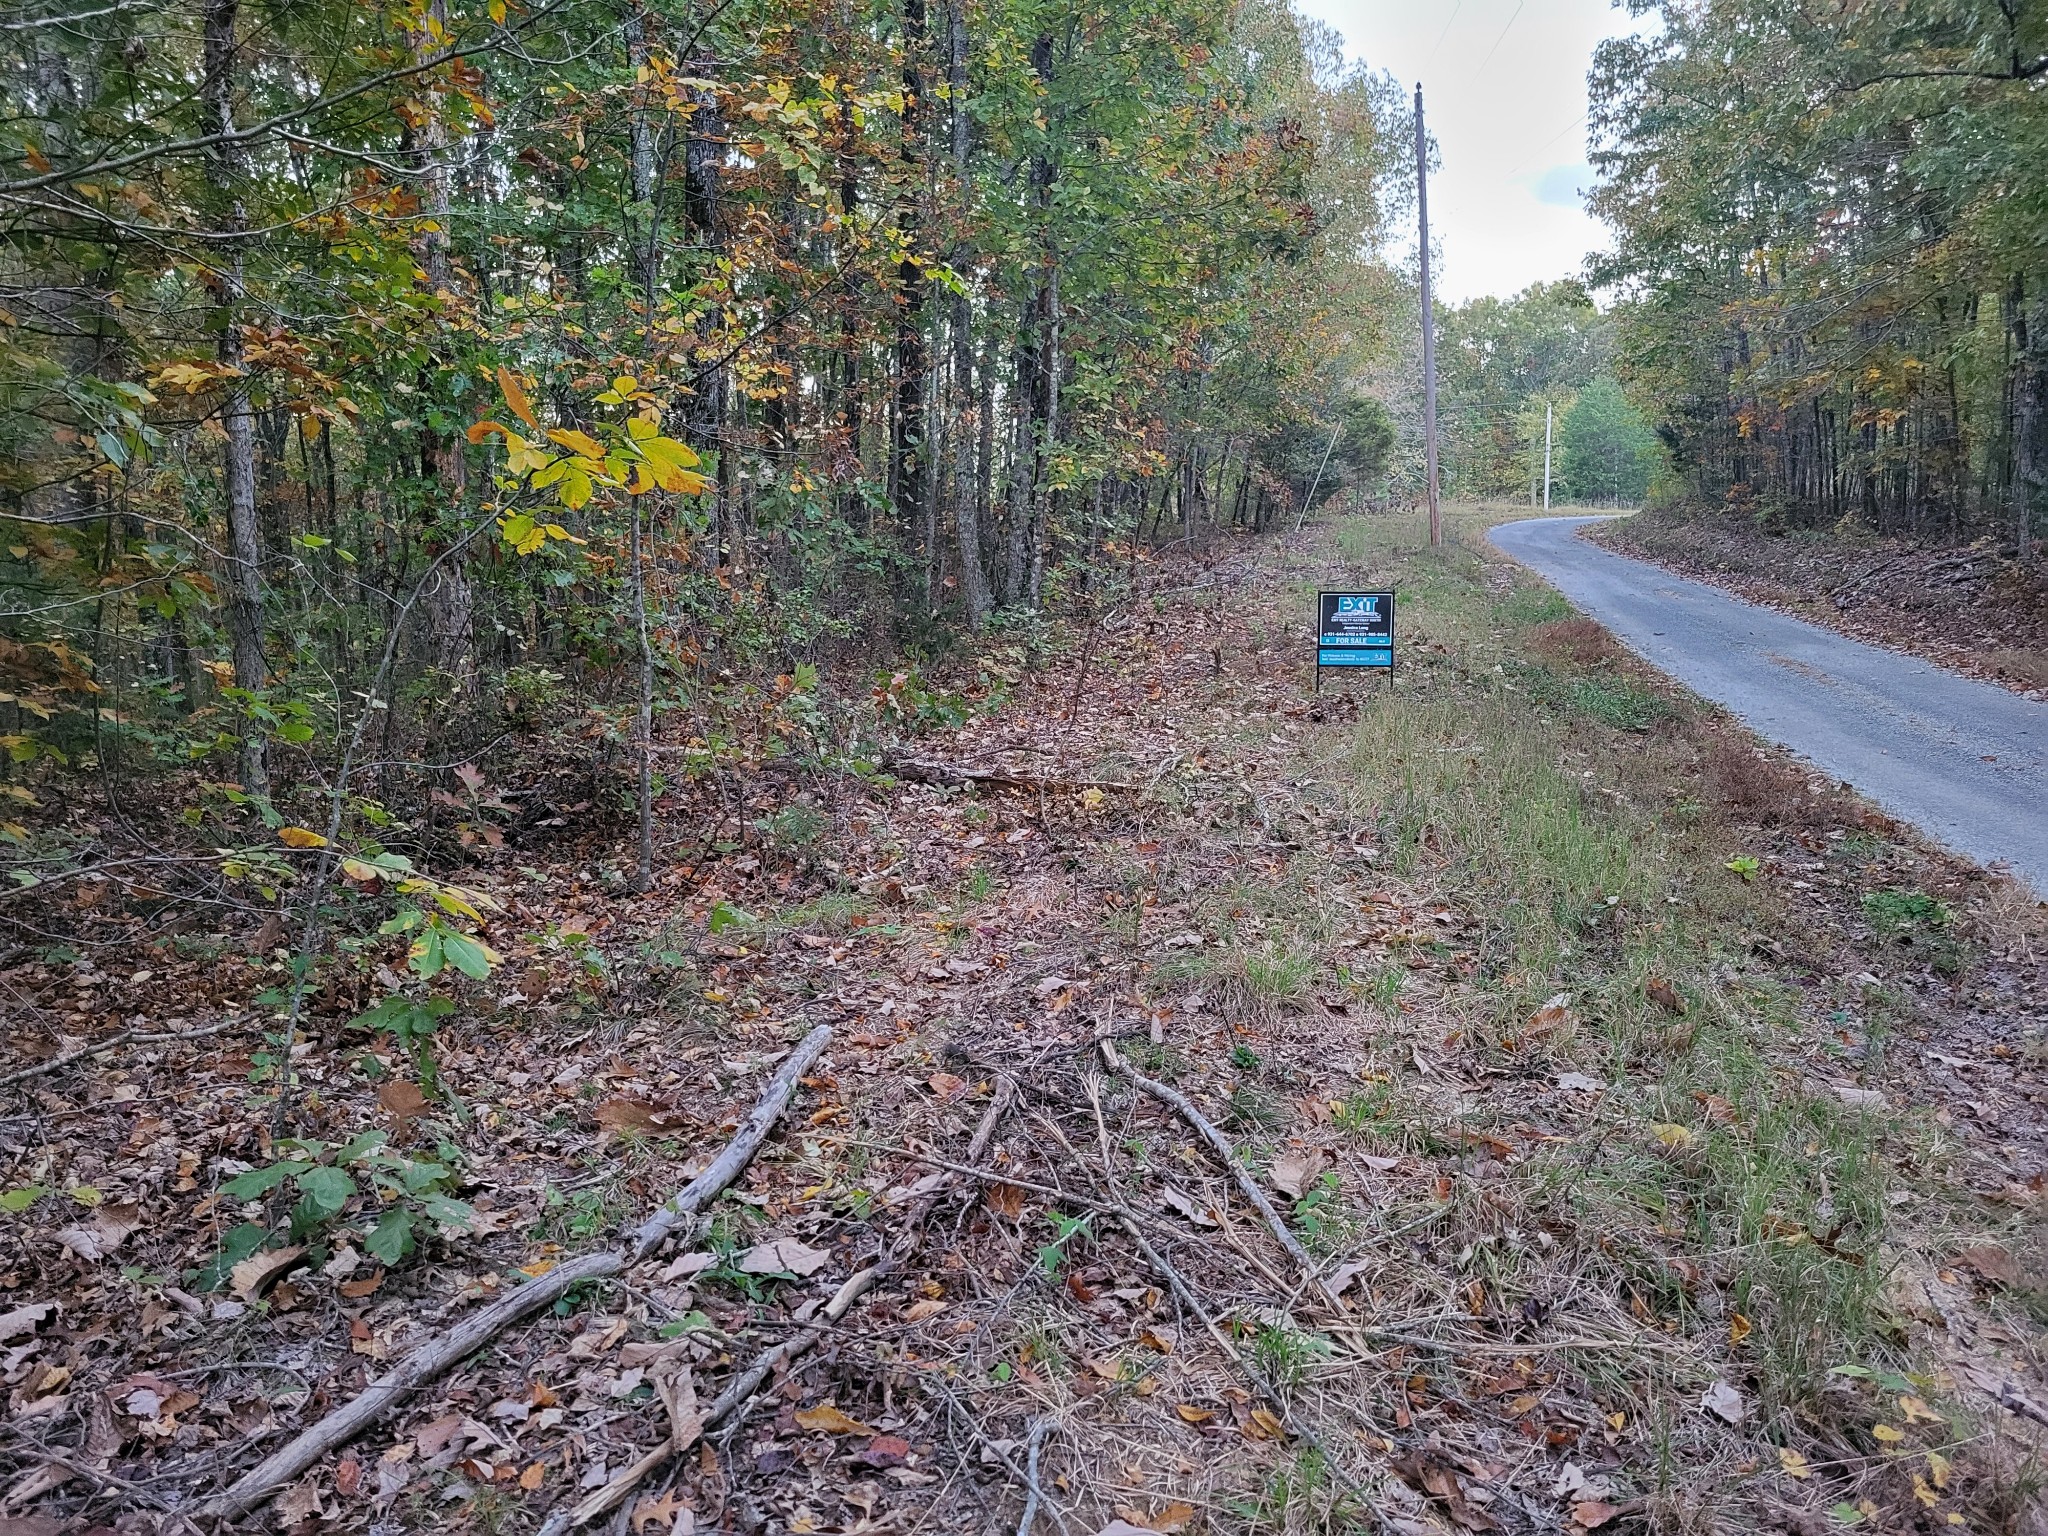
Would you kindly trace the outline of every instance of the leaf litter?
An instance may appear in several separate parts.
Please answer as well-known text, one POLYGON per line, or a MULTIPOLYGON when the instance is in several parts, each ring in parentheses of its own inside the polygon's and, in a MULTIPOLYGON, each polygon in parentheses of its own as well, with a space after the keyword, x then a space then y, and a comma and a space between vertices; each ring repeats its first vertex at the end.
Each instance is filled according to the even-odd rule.
MULTIPOLYGON (((59 1021, 58 1052, 120 1029, 226 1024, 219 1036, 128 1047, 19 1085, 6 1132, 15 1188, 44 1190, 7 1218, 10 1511, 169 1530, 171 1517, 122 1489, 200 1494, 477 1304, 608 1240, 702 1168, 792 1040, 817 1021, 840 1031, 770 1144, 704 1227, 628 1276, 511 1332, 283 1495, 250 1529, 467 1528, 486 1493, 530 1528, 658 1447, 739 1364, 800 1326, 891 1241, 891 1214, 929 1191, 945 1203, 910 1262, 763 1387, 735 1431, 696 1445, 623 1508, 631 1530, 954 1528, 1016 1518, 1034 1436, 1042 1504, 1078 1530, 1249 1529, 1380 1517, 1402 1530, 1598 1529, 1648 1511, 1782 1509, 1785 1525, 1841 1502, 1962 1511, 1988 1471, 1926 1404, 2046 1399, 2025 1319, 1998 1304, 2039 1271, 2017 1229, 2048 1173, 2039 1135, 2013 1142, 2031 1066, 2018 1047, 2039 939, 1995 890, 1876 819, 1844 861, 1824 831, 1752 829, 1761 868, 1799 918, 1692 975, 1637 979, 1676 1057, 1762 977, 1790 1013, 1782 1071, 1918 1106, 1963 1149, 1954 1171, 1902 1170, 1897 1190, 1970 1204, 1988 1240, 1914 1249, 1887 1284, 1910 1347, 1859 1342, 1790 1415, 1771 1363, 1728 1302, 1724 1264, 1645 1212, 1634 1228, 1532 1199, 1530 1181, 1573 1161, 1684 1190, 1712 1137, 1746 1135, 1741 1099, 1659 1097, 1655 1056, 1602 1055, 1600 1008, 1570 975, 1502 977, 1485 902, 1438 829, 1359 811, 1329 780, 1356 710, 1303 698, 1294 581, 1327 580, 1327 546, 1312 531, 1272 568, 1240 550, 1147 572, 1154 586, 1198 585, 1199 632, 1120 608, 1078 691, 1072 652, 1021 678, 1010 706, 917 742, 919 759, 999 768, 1012 783, 811 781, 763 775, 755 809, 824 804, 837 870, 764 847, 699 858, 639 901, 601 879, 595 846, 523 872, 505 856, 465 877, 534 937, 437 1038, 459 1111, 359 1041, 292 1057, 330 1140, 374 1127, 459 1151, 473 1226, 428 1234, 417 1262, 365 1265, 360 1210, 336 1240, 241 1257, 212 1291, 191 1283, 240 1216, 219 1186, 271 1155, 264 990, 280 964, 260 950, 240 969, 117 947, 72 965, 16 959, 3 980, 59 1021), (1969 989, 1871 950, 1860 893, 1904 878, 1957 904, 1979 947, 1969 989), (1093 1060, 1103 1038, 1226 1132, 1320 1267, 1325 1301, 1188 1124, 1093 1060), (1003 1081, 1020 1087, 977 1170, 943 1180, 1003 1081), (1659 1407, 1694 1407, 1671 1446, 1687 1476, 1662 1480, 1648 1435, 1659 1407), (1962 1068, 1923 1077, 1908 1054, 1936 1032, 1962 1068), (1879 992, 1890 1028, 1905 1050, 1873 1047, 1879 992), (572 957, 594 944, 615 960, 599 973, 572 957), (1497 1029, 1501 995, 1529 998, 1497 1029)), ((1469 642, 1431 639, 1425 598, 1409 687, 1458 694, 1485 673, 1469 642)), ((1872 1273, 1853 1227, 1811 1220, 1766 1239, 1825 1268, 1872 1273)))

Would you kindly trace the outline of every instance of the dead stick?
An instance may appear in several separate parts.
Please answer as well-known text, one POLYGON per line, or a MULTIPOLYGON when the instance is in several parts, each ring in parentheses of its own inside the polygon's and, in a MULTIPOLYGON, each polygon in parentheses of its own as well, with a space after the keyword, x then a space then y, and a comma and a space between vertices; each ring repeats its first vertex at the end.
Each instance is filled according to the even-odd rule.
POLYGON ((1318 1275, 1318 1266, 1287 1227, 1280 1214, 1237 1157, 1231 1143, 1185 1096, 1167 1085, 1140 1074, 1126 1062, 1107 1039, 1100 1042, 1101 1056, 1111 1071, 1180 1114, 1197 1132, 1228 1170, 1245 1198, 1254 1206, 1285 1251, 1313 1281, 1322 1299, 1334 1310, 1341 1311, 1338 1301, 1318 1275))
MULTIPOLYGON (((762 1352, 716 1399, 702 1417, 696 1432, 678 1444, 672 1436, 572 1508, 551 1513, 536 1536, 559 1536, 620 1506, 639 1485, 707 1430, 740 1412, 772 1371, 805 1353, 829 1332, 856 1300, 893 1272, 915 1244, 917 1234, 946 1184, 927 1191, 911 1208, 903 1233, 877 1261, 848 1279, 822 1310, 820 1322, 762 1352)), ((969 1145, 970 1160, 981 1157, 1014 1093, 1014 1082, 1004 1077, 999 1083, 969 1145)))
POLYGON ((235 1020, 221 1022, 190 1031, 146 1034, 134 1029, 125 1030, 105 1040, 96 1042, 0 1077, 0 1090, 26 1080, 58 1070, 75 1061, 131 1042, 156 1043, 201 1038, 223 1031, 235 1020))
POLYGON ((557 1300, 578 1283, 615 1276, 653 1251, 681 1220, 702 1210, 743 1170, 792 1095, 798 1079, 813 1064, 832 1038, 832 1027, 822 1025, 811 1031, 777 1070, 745 1124, 710 1167, 638 1229, 629 1249, 594 1254, 569 1262, 503 1296, 413 1352, 348 1403, 311 1426, 205 1505, 206 1516, 229 1519, 263 1503, 327 1453, 363 1432, 421 1386, 470 1356, 504 1329, 557 1300))

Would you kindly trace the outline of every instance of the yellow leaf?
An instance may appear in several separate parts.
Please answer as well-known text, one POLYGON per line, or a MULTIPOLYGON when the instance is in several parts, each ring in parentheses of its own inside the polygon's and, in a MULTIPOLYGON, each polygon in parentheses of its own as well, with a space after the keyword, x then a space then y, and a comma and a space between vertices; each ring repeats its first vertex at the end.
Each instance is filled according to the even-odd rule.
POLYGON ((1930 1451, 1927 1455, 1927 1463, 1934 1486, 1939 1489, 1947 1489, 1953 1466, 1948 1459, 1940 1453, 1930 1451))
POLYGON ((1778 1452, 1778 1458, 1782 1471, 1792 1478, 1804 1480, 1812 1475, 1811 1468, 1801 1452, 1781 1447, 1778 1452))
POLYGON ((378 871, 374 866, 353 858, 343 859, 341 867, 345 878, 359 882, 370 882, 377 879, 378 871))
POLYGON ((1942 1416, 1921 1398, 1909 1395, 1898 1398, 1898 1404, 1908 1423, 1928 1423, 1933 1424, 1943 1422, 1942 1416))
POLYGON ((509 409, 529 428, 539 431, 539 424, 519 376, 500 364, 497 370, 497 379, 504 399, 509 409))
POLYGON ((1190 1424, 1202 1424, 1212 1421, 1215 1416, 1213 1411, 1194 1405, 1184 1403, 1176 1405, 1175 1412, 1184 1421, 1190 1424))
POLYGON ((488 437, 494 434, 504 435, 509 441, 516 439, 514 435, 500 423, 493 421, 479 421, 471 425, 465 432, 465 438, 472 445, 479 445, 488 437))
POLYGON ((796 1412, 794 1418, 801 1427, 807 1430, 836 1434, 858 1434, 871 1435, 876 1432, 870 1427, 846 1415, 833 1404, 827 1403, 817 1407, 796 1412))
POLYGON ((296 826, 285 826, 278 831, 279 840, 291 847, 305 849, 326 847, 329 840, 321 834, 296 826))
POLYGON ((1913 1491, 1916 1498, 1922 1505, 1930 1508, 1941 1502, 1941 1494, 1931 1487, 1923 1476, 1916 1475, 1913 1480, 1913 1491))
POLYGON ((1279 1440, 1285 1437, 1284 1425, 1277 1415, 1267 1408, 1259 1407, 1251 1410, 1245 1432, 1253 1438, 1279 1440))
POLYGON ((1652 1132, 1660 1142, 1668 1148, 1676 1149, 1685 1145, 1692 1139, 1693 1133, 1685 1126, 1672 1123, 1660 1123, 1652 1126, 1652 1132))
POLYGON ((487 11, 492 21, 497 24, 503 25, 507 15, 505 0, 488 0, 487 11))
POLYGON ((604 446, 578 429, 549 429, 546 435, 552 441, 588 458, 602 460, 605 455, 604 446))
POLYGON ((1612 1430, 1619 1431, 1625 1427, 1627 1420, 1627 1416, 1625 1412, 1618 1411, 1607 1416, 1607 1423, 1612 1430))
POLYGON ((1729 1327, 1731 1344, 1740 1345, 1750 1336, 1753 1330, 1753 1323, 1744 1315, 1738 1312, 1731 1315, 1729 1327))
POLYGON ((1872 1435, 1882 1443, 1888 1445, 1895 1445, 1903 1442, 1906 1437, 1902 1431, 1887 1424, 1879 1423, 1872 1426, 1872 1435))

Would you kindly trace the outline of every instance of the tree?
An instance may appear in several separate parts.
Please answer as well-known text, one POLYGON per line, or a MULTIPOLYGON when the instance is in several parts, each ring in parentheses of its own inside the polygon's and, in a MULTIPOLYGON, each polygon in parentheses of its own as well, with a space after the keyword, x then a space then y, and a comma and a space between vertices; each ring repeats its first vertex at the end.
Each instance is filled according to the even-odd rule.
POLYGON ((1598 377, 1579 392, 1561 422, 1561 477, 1567 496, 1577 501, 1616 506, 1640 503, 1647 492, 1659 457, 1659 442, 1612 378, 1598 377))

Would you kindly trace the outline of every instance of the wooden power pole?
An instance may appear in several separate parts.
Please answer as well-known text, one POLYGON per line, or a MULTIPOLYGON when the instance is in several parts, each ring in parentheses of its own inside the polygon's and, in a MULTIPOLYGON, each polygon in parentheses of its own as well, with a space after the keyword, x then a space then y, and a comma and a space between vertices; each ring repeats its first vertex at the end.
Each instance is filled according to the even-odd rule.
POLYGON ((1427 490, 1430 546, 1441 546, 1441 530, 1434 324, 1427 201, 1426 152, 1422 86, 1418 82, 1415 92, 1415 137, 1420 238, 1420 305, 1422 322, 1427 490))

